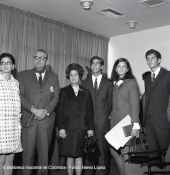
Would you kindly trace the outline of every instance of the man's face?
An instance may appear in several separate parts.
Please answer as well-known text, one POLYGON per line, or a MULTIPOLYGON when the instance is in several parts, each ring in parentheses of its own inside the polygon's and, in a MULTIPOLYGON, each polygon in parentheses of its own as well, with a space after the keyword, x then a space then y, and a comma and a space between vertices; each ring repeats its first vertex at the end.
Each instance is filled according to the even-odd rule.
POLYGON ((34 65, 35 69, 37 69, 39 71, 43 70, 46 65, 47 61, 47 54, 41 51, 37 51, 34 56, 34 65))
POLYGON ((161 59, 158 59, 155 54, 151 54, 147 56, 146 60, 148 65, 151 70, 155 70, 158 66, 159 68, 160 62, 161 64, 161 59))
POLYGON ((91 65, 92 74, 99 74, 103 68, 103 66, 101 66, 100 60, 96 59, 94 59, 91 65))

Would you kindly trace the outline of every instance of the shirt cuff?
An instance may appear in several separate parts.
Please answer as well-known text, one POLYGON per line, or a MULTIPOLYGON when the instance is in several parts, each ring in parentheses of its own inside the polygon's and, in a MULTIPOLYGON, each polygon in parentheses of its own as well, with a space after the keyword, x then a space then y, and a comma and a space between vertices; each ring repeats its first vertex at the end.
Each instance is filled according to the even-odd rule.
POLYGON ((134 125, 133 124, 133 129, 140 129, 140 127, 139 123, 133 123, 134 125))

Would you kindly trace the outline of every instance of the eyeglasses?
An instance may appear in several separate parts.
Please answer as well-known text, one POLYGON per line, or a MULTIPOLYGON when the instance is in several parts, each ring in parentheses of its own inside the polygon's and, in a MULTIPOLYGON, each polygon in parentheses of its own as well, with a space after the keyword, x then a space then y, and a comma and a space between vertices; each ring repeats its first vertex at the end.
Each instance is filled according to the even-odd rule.
POLYGON ((9 62, 1 62, 0 64, 3 65, 12 65, 12 62, 8 61, 9 62))
POLYGON ((38 57, 40 56, 34 56, 34 58, 36 61, 40 60, 38 61, 43 61, 48 58, 43 56, 38 57))

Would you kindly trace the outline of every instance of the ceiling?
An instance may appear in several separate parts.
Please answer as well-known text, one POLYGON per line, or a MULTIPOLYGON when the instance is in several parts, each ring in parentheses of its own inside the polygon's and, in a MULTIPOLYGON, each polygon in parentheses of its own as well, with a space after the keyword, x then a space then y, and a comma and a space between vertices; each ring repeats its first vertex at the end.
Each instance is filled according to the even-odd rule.
MULTIPOLYGON (((80 0, 0 0, 1 3, 28 11, 46 17, 68 24, 82 29, 97 34, 104 36, 108 38, 114 36, 128 33, 147 29, 166 25, 170 25, 170 0, 164 0, 167 2, 166 4, 150 8, 141 3, 140 4, 140 0, 93 0, 94 3, 91 10, 84 10, 80 5, 80 0), (121 17, 114 18, 110 18, 105 16, 98 13, 100 11, 108 8, 119 12, 123 14, 121 17), (137 22, 136 29, 130 29, 127 22, 132 20, 137 22)), ((158 1, 164 1, 162 0, 149 0, 149 3, 154 3, 158 1)))

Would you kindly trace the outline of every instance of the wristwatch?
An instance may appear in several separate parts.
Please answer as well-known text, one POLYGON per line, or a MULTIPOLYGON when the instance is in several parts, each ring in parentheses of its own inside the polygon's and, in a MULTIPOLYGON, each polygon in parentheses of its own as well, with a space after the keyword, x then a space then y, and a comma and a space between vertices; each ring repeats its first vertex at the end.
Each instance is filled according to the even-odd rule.
POLYGON ((45 108, 46 116, 49 116, 50 115, 47 111, 45 108))

